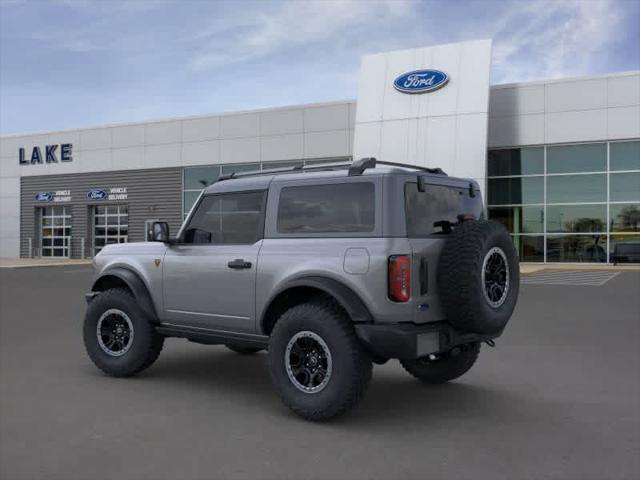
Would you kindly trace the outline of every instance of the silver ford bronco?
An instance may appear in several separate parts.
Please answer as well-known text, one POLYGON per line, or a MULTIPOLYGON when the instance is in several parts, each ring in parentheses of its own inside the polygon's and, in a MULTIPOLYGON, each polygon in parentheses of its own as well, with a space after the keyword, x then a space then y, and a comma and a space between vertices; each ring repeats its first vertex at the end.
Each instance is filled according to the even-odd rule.
POLYGON ((223 344, 235 352, 248 355, 267 349, 272 381, 283 402, 304 419, 325 420, 350 410, 362 398, 372 375, 372 364, 397 359, 410 374, 427 383, 444 383, 465 374, 477 360, 482 342, 492 345, 510 319, 518 297, 519 269, 512 241, 502 225, 484 220, 480 189, 476 181, 450 177, 440 170, 365 159, 346 164, 326 164, 224 176, 203 191, 174 239, 165 221, 151 224, 151 242, 109 245, 95 257, 96 274, 87 299, 88 305, 84 323, 84 341, 88 354, 97 367, 113 376, 131 376, 154 364, 167 337, 178 337, 205 344, 223 344))

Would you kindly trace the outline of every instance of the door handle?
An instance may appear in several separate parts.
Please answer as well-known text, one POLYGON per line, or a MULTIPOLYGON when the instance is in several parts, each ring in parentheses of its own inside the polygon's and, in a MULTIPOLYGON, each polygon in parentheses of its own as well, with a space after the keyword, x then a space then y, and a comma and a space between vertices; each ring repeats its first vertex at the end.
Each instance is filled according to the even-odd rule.
POLYGON ((236 259, 228 262, 228 267, 234 269, 248 269, 252 267, 252 263, 244 260, 245 259, 236 259))

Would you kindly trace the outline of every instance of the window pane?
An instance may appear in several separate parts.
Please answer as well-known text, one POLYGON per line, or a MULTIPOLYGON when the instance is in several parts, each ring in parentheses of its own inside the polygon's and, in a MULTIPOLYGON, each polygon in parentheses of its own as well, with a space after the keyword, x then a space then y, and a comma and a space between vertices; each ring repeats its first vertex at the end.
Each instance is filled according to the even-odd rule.
POLYGON ((217 195, 210 195, 205 197, 196 210, 188 227, 185 232, 184 239, 185 243, 239 244, 252 244, 262 237, 262 231, 263 207, 266 196, 265 192, 252 192, 217 195))
POLYGON ((184 209, 185 213, 188 213, 195 202, 199 196, 201 192, 196 192, 190 191, 192 192, 184 192, 184 209))
POLYGON ((489 208, 489 219, 502 223, 510 233, 543 233, 543 206, 537 206, 535 207, 517 207, 495 208, 489 208))
POLYGON ((281 190, 278 209, 277 230, 281 233, 324 233, 369 232, 374 229, 374 184, 367 182, 303 186, 299 187, 286 187, 281 190))
POLYGON ((606 235, 567 235, 563 236, 547 236, 547 262, 606 262, 606 235))
POLYGON ((591 172, 606 171, 606 144, 601 144, 594 144, 572 145, 548 147, 547 152, 547 173, 553 173, 591 172))
POLYGON ((406 226, 408 236, 414 238, 424 237, 433 234, 442 232, 442 225, 437 225, 438 222, 447 222, 454 224, 459 222, 458 215, 471 214, 478 218, 482 217, 483 207, 479 195, 471 198, 468 193, 468 189, 463 189, 426 184, 425 192, 419 192, 417 183, 406 183, 405 188, 405 198, 406 226))
POLYGON ((488 179, 488 204, 493 205, 522 204, 543 203, 544 197, 544 191, 543 176, 539 177, 513 178, 488 179))
POLYGON ((610 174, 610 201, 640 201, 640 172, 636 173, 626 173, 610 174))
POLYGON ((188 190, 193 189, 202 189, 207 186, 210 185, 216 181, 220 174, 220 167, 214 166, 205 166, 201 167, 193 167, 185 168, 184 173, 184 189, 188 190))
POLYGON ((489 176, 504 176, 519 175, 540 174, 544 173, 544 147, 535 147, 533 148, 490 150, 488 153, 488 172, 489 176))
POLYGON ((531 262, 544 262, 544 236, 522 236, 516 235, 512 236, 520 261, 531 262))
POLYGON ((640 204, 612 204, 610 207, 610 232, 640 232, 640 204))
POLYGON ((640 141, 636 141, 634 142, 618 142, 610 144, 610 170, 640 170, 640 141))
POLYGON ((560 206, 547 206, 547 232, 572 232, 576 233, 601 232, 606 230, 606 206, 604 205, 588 205, 570 206, 566 205, 560 206))
POLYGON ((612 235, 610 241, 610 261, 614 263, 640 263, 640 235, 612 235))
POLYGON ((222 174, 237 173, 252 171, 260 171, 260 164, 256 163, 250 164, 233 164, 222 166, 222 174))
POLYGON ((565 176, 553 176, 547 177, 547 203, 567 203, 590 202, 606 202, 606 175, 567 175, 565 176))

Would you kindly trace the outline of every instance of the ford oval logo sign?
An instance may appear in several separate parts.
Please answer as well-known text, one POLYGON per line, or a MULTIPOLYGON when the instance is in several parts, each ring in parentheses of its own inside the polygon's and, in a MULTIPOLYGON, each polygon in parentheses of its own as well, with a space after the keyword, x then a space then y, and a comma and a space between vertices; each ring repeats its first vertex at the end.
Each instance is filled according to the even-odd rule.
POLYGON ((35 195, 35 200, 41 202, 47 202, 52 200, 53 196, 54 195, 50 192, 40 192, 35 195))
POLYGON ((100 190, 93 190, 87 193, 87 195, 88 199, 93 200, 102 200, 106 198, 108 194, 104 191, 100 190))
POLYGON ((405 93, 423 93, 436 90, 444 86, 448 82, 449 78, 447 74, 438 70, 417 70, 405 73, 397 77, 394 81, 394 86, 396 90, 405 93))

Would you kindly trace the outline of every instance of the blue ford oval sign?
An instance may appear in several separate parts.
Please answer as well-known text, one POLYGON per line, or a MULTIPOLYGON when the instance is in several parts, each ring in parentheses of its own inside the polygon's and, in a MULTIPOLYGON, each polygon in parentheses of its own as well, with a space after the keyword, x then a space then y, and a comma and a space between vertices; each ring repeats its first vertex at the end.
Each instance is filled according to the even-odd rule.
POLYGON ((35 200, 41 202, 47 202, 52 200, 53 196, 54 195, 50 192, 38 192, 35 196, 35 200))
POLYGON ((87 193, 87 195, 88 199, 93 200, 102 200, 106 198, 108 194, 104 191, 100 190, 92 190, 87 193))
POLYGON ((438 70, 417 70, 405 73, 397 77, 394 81, 394 86, 396 90, 405 93, 423 93, 436 90, 444 86, 448 82, 449 78, 447 74, 438 70))

